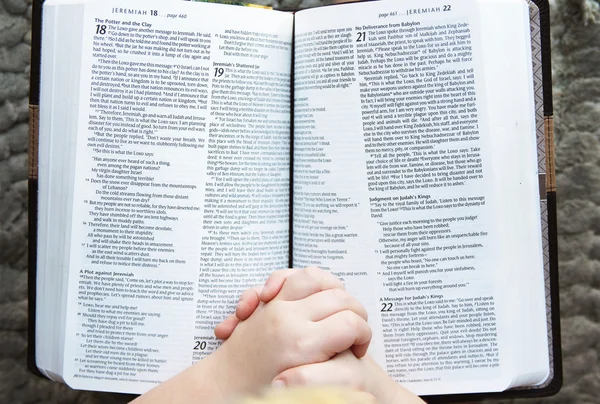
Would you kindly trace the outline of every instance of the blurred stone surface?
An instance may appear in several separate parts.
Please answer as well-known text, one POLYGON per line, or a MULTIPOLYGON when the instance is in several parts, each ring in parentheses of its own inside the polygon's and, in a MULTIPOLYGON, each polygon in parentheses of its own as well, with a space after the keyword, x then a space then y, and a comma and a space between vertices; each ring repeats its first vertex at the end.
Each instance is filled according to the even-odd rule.
POLYGON ((8 13, 19 15, 23 15, 26 11, 31 1, 27 0, 3 0, 4 7, 8 13))
MULTIPOLYGON (((564 386, 560 394, 552 398, 529 400, 525 402, 590 404, 600 402, 600 107, 600 8, 597 0, 553 0, 552 5, 552 30, 555 126, 556 130, 559 233, 559 253, 561 276, 561 308, 564 357, 564 386)), ((25 368, 26 330, 27 209, 27 103, 29 64, 31 0, 0 0, 0 403, 70 403, 85 404, 126 402, 125 398, 112 395, 73 391, 66 386, 33 376, 25 368)), ((313 7, 327 2, 316 0, 258 0, 262 4, 273 4, 284 8, 313 7)))

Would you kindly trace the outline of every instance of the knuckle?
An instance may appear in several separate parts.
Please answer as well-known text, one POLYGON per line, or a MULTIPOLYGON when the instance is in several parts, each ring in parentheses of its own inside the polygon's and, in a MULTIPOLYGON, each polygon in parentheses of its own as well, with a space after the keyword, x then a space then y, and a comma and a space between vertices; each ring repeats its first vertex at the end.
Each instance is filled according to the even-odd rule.
POLYGON ((319 334, 317 327, 310 325, 308 327, 304 327, 300 332, 299 330, 297 337, 294 342, 294 345, 297 356, 298 364, 310 363, 326 359, 322 357, 323 354, 319 348, 321 341, 322 335, 319 334))
POLYGON ((310 277, 319 282, 322 283, 324 278, 327 276, 328 272, 318 267, 314 266, 309 266, 304 269, 303 273, 310 276, 310 277))
POLYGON ((315 266, 309 266, 304 269, 304 272, 309 275, 316 280, 319 284, 324 285, 328 285, 328 287, 333 287, 343 289, 345 289, 343 282, 329 270, 325 270, 315 266))
POLYGON ((330 289, 328 292, 331 296, 334 299, 339 301, 343 303, 345 307, 348 307, 350 302, 351 302, 351 298, 349 294, 342 290, 337 288, 335 289, 330 289))
POLYGON ((348 312, 346 319, 347 322, 346 325, 351 332, 353 332, 356 337, 360 337, 361 340, 365 338, 365 337, 370 338, 371 336, 371 329, 362 317, 352 312, 348 312))
POLYGON ((363 326, 365 330, 365 333, 369 340, 372 338, 372 332, 373 332, 371 328, 367 323, 363 323, 363 326))
POLYGON ((297 281, 297 280, 307 276, 308 274, 303 271, 297 271, 293 272, 288 273, 285 278, 286 283, 294 282, 297 281))
POLYGON ((358 300, 345 291, 340 289, 333 289, 335 290, 334 294, 337 299, 342 303, 345 309, 357 314, 362 317, 363 311, 363 307, 358 300))
POLYGON ((349 296, 350 301, 348 303, 355 313, 359 315, 360 317, 366 321, 368 321, 368 313, 366 309, 362 303, 359 300, 352 296, 349 296))
POLYGON ((310 348, 311 344, 311 339, 308 333, 303 335, 298 337, 295 342, 295 347, 299 355, 303 357, 307 354, 311 352, 310 348))
POLYGON ((303 368, 299 367, 300 368, 294 368, 286 371, 282 374, 282 378, 286 380, 286 384, 289 386, 305 386, 311 384, 310 379, 310 375, 303 368))
POLYGON ((330 272, 326 272, 326 277, 329 278, 329 282, 337 288, 344 290, 345 290, 345 286, 341 279, 332 273, 330 272))
POLYGON ((310 274, 314 274, 323 272, 325 271, 316 266, 309 266, 304 268, 304 271, 310 274))
POLYGON ((287 274, 293 273, 293 270, 291 269, 282 269, 274 271, 271 275, 267 278, 271 280, 276 279, 284 278, 289 275, 287 274))
POLYGON ((285 360, 289 367, 293 367, 297 366, 307 360, 306 353, 307 352, 306 347, 307 343, 305 337, 299 337, 288 340, 289 347, 284 354, 285 360))
POLYGON ((269 327, 272 331, 278 335, 282 335, 286 328, 286 313, 284 308, 278 301, 274 301, 270 303, 269 311, 271 312, 269 317, 269 327))
POLYGON ((288 269, 283 269, 279 271, 279 276, 285 278, 286 278, 298 271, 297 270, 292 268, 286 268, 288 269))
POLYGON ((313 383, 311 383, 310 373, 303 368, 299 368, 294 370, 294 377, 296 381, 296 384, 299 385, 305 386, 313 383))
POLYGON ((355 332, 359 330, 360 323, 359 325, 358 317, 356 314, 349 310, 345 310, 342 314, 343 314, 342 318, 344 323, 345 328, 355 332))
POLYGON ((265 284, 271 283, 283 276, 282 272, 284 271, 282 270, 277 270, 270 274, 266 281, 265 280, 265 284))

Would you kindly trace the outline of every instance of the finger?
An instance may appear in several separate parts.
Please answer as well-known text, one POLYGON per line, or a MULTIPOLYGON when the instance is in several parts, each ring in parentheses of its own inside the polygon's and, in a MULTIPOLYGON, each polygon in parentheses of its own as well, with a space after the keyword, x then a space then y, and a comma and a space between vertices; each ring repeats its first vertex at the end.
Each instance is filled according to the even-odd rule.
POLYGON ((329 358, 355 346, 358 347, 352 350, 358 358, 363 357, 366 353, 372 337, 372 330, 366 321, 361 317, 348 309, 334 314, 318 322, 314 323, 318 330, 315 334, 319 339, 316 343, 321 352, 329 353, 329 358))
POLYGON ((307 273, 317 280, 323 284, 331 284, 340 289, 345 290, 345 287, 342 281, 329 270, 325 270, 315 266, 308 266, 303 271, 307 273))
POLYGON ((230 337, 237 325, 240 321, 235 314, 231 314, 224 320, 220 323, 215 326, 214 332, 215 336, 220 339, 226 339, 230 337))
POLYGON ((311 295, 321 291, 336 288, 344 290, 344 286, 340 279, 329 272, 316 267, 309 267, 302 270, 298 271, 287 277, 277 297, 279 299, 289 301, 293 301, 303 299, 311 295))
POLYGON ((237 318, 242 321, 247 319, 255 311, 258 306, 260 302, 260 296, 263 287, 259 285, 260 286, 255 286, 243 292, 238 303, 236 307, 236 314, 237 318))
POLYGON ((370 340, 368 343, 360 344, 355 345, 350 348, 351 352, 354 354, 356 358, 361 358, 365 356, 367 354, 370 343, 370 340))
POLYGON ((262 289, 260 296, 260 300, 265 303, 271 301, 274 297, 278 295, 285 281, 289 276, 298 271, 297 269, 286 269, 278 270, 272 273, 266 281, 262 289))
POLYGON ((368 322, 368 315, 366 310, 362 304, 354 297, 344 290, 335 288, 318 292, 303 299, 301 308, 306 311, 306 317, 313 321, 320 321, 334 314, 345 310, 349 310, 355 313, 368 322))
POLYGON ((272 385, 283 387, 324 386, 344 386, 360 390, 364 390, 365 386, 365 381, 359 368, 360 364, 352 361, 358 361, 350 351, 344 351, 328 361, 300 366, 285 370, 274 378, 272 385))
POLYGON ((260 303, 258 296, 260 295, 262 288, 261 286, 255 286, 243 292, 236 307, 236 313, 229 316, 215 327, 214 332, 216 337, 220 339, 225 339, 229 338, 241 320, 245 320, 253 313, 260 303))

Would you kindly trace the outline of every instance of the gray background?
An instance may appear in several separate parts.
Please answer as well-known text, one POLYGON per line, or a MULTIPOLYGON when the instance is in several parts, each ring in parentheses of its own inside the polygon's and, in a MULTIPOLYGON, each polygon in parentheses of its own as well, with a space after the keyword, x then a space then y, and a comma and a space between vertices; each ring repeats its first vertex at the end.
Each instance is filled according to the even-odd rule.
MULTIPOLYGON (((552 45, 558 198, 559 257, 560 265, 562 333, 564 360, 564 386, 559 395, 547 399, 526 400, 530 402, 565 403, 600 403, 600 93, 600 8, 598 0, 554 0, 552 4, 552 45)), ((29 82, 31 6, 29 0, 0 0, 0 403, 109 403, 126 401, 113 395, 71 391, 67 386, 38 378, 28 373, 25 366, 26 335, 27 200, 28 89, 29 82)), ((318 0, 292 1, 276 3, 291 7, 310 7, 326 3, 318 0)))

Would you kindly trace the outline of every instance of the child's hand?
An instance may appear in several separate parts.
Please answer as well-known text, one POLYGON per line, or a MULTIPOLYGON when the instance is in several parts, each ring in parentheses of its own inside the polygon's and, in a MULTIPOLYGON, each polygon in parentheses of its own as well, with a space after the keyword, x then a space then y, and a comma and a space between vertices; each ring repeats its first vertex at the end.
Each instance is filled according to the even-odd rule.
POLYGON ((424 404, 420 398, 392 380, 376 363, 369 355, 358 360, 351 352, 347 351, 337 355, 333 358, 326 362, 304 365, 284 371, 275 378, 272 384, 277 387, 328 386, 345 386, 369 393, 376 397, 378 403, 387 404, 424 404))
MULTIPOLYGON (((227 339, 235 329, 239 322, 245 320, 251 316, 261 302, 266 303, 272 300, 281 290, 287 278, 294 275, 295 288, 302 288, 305 294, 309 294, 332 289, 336 289, 346 290, 341 280, 328 271, 312 266, 302 270, 294 269, 286 269, 276 271, 270 275, 263 286, 256 286, 243 292, 237 305, 236 312, 220 323, 215 328, 215 335, 221 339, 227 339), (302 274, 298 275, 301 270, 302 274)), ((353 346, 351 349, 359 359, 366 354, 368 345, 362 346, 353 346)))
MULTIPOLYGON (((300 270, 296 269, 285 269, 277 271, 271 274, 263 286, 256 286, 243 292, 237 305, 236 312, 220 323, 214 328, 215 336, 220 339, 225 339, 229 338, 239 322, 245 320, 252 315, 261 302, 267 303, 273 299, 278 294, 287 278, 300 270)), ((329 289, 337 288, 345 290, 343 283, 336 277, 329 272, 316 267, 308 267, 302 270, 317 281, 318 290, 316 290, 312 293, 329 289)))
MULTIPOLYGON (((214 354, 215 369, 213 374, 220 386, 221 391, 234 392, 248 392, 269 384, 276 375, 287 369, 307 364, 325 362, 336 354, 352 348, 360 357, 365 354, 371 339, 371 330, 367 323, 367 313, 363 306, 354 298, 340 288, 341 282, 330 274, 322 270, 312 269, 287 273, 283 286, 277 287, 276 296, 267 304, 261 304, 247 320, 239 323, 230 337, 214 354)), ((270 293, 271 283, 268 281, 266 291, 270 293)))

